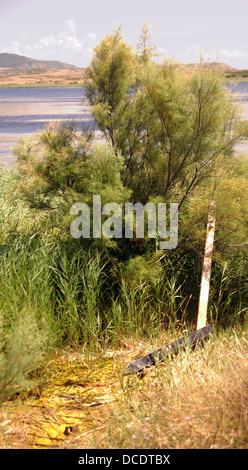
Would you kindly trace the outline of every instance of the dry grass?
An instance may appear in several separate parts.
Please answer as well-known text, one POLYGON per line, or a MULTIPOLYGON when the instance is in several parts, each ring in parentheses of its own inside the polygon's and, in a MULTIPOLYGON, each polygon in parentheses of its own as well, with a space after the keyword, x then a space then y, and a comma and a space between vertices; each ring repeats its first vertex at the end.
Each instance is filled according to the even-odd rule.
POLYGON ((213 449, 248 448, 248 327, 238 333, 234 330, 227 333, 216 334, 205 342, 204 347, 197 346, 194 351, 188 350, 158 366, 146 369, 143 376, 135 376, 122 377, 121 373, 128 363, 152 351, 181 335, 179 332, 172 337, 165 332, 156 338, 148 340, 123 339, 122 346, 115 350, 107 350, 102 357, 88 360, 80 351, 70 354, 64 353, 56 357, 45 370, 46 380, 37 397, 33 394, 3 406, 0 417, 0 448, 34 448, 117 449, 213 449), (64 433, 67 427, 71 428, 72 432, 64 433))
POLYGON ((247 331, 238 336, 234 333, 225 337, 213 338, 206 343, 204 348, 198 347, 194 351, 183 353, 156 368, 148 369, 142 378, 130 377, 125 385, 125 395, 123 400, 114 408, 108 421, 108 428, 90 440, 80 442, 81 447, 140 449, 148 448, 157 449, 163 448, 178 449, 225 449, 234 448, 239 449, 248 447, 248 344, 247 331))
POLYGON ((83 86, 84 76, 84 69, 61 69, 34 70, 30 71, 26 70, 21 70, 1 69, 0 67, 0 87, 4 87, 9 86, 13 87, 18 86, 63 86, 83 86))

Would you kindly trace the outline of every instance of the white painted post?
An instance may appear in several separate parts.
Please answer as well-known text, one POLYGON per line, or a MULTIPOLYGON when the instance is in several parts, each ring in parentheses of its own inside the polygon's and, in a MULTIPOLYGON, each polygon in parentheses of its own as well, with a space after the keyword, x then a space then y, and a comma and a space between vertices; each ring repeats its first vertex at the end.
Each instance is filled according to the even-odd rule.
POLYGON ((197 325, 197 329, 203 328, 206 324, 207 316, 207 311, 209 295, 210 279, 211 274, 212 258, 213 246, 214 242, 215 222, 215 213, 216 205, 214 201, 210 203, 208 218, 205 248, 202 275, 200 293, 198 312, 197 325))

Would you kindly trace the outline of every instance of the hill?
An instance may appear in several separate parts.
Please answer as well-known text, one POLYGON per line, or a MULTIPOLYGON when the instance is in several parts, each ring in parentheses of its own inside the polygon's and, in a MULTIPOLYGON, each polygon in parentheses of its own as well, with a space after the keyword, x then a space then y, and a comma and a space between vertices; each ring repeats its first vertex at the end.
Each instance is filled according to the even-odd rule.
POLYGON ((72 69, 74 70, 78 68, 76 66, 62 62, 58 61, 48 60, 38 60, 24 56, 16 54, 8 53, 0 53, 0 68, 12 69, 19 70, 29 70, 38 69, 42 70, 49 69, 72 69))
MULTIPOLYGON (((236 71, 238 70, 234 68, 225 63, 217 62, 206 62, 205 64, 204 62, 204 67, 210 69, 223 71, 224 72, 236 71)), ((197 68, 201 65, 198 63, 190 63, 185 65, 188 67, 191 68, 197 68)))

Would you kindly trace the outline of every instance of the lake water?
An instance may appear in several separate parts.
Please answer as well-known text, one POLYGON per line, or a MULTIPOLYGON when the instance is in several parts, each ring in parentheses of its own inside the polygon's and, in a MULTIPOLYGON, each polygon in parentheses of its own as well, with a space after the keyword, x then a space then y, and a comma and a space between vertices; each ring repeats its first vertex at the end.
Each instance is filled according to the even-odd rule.
MULTIPOLYGON (((87 106, 83 89, 74 87, 42 87, 40 88, 0 88, 0 164, 12 164, 16 158, 11 153, 11 147, 16 144, 17 140, 22 136, 26 136, 44 129, 46 124, 53 121, 72 121, 76 123, 78 129, 85 127, 95 127, 90 110, 87 106)), ((248 119, 248 83, 240 83, 234 86, 229 86, 232 92, 235 93, 235 100, 242 105, 243 117, 248 119)))
POLYGON ((14 156, 6 157, 11 154, 11 148, 17 141, 20 137, 29 135, 44 129, 46 124, 53 121, 72 121, 76 124, 78 129, 85 127, 95 127, 91 113, 85 102, 84 90, 82 88, 60 87, 50 87, 45 88, 0 88, 0 162, 3 164, 9 164, 16 160, 14 156))

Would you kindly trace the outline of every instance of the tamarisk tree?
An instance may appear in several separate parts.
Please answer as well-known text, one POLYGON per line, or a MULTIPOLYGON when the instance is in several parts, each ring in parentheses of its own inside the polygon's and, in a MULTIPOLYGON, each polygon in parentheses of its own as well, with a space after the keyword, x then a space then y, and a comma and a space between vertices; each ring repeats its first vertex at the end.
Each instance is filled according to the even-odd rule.
POLYGON ((122 175, 123 184, 133 190, 133 199, 145 202, 151 198, 157 197, 178 202, 180 208, 194 189, 213 174, 213 170, 232 156, 235 144, 244 138, 247 133, 246 125, 241 120, 237 108, 233 105, 220 73, 211 70, 202 62, 197 69, 189 69, 166 59, 161 64, 152 57, 152 47, 148 45, 149 34, 146 26, 142 31, 137 52, 124 42, 120 29, 111 35, 105 37, 95 49, 91 62, 86 72, 87 79, 86 92, 94 117, 99 128, 117 151, 122 153, 125 163, 122 175))

